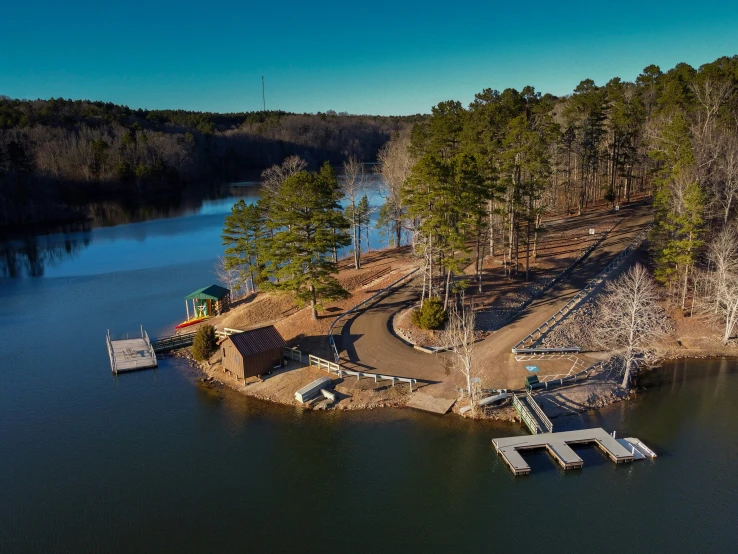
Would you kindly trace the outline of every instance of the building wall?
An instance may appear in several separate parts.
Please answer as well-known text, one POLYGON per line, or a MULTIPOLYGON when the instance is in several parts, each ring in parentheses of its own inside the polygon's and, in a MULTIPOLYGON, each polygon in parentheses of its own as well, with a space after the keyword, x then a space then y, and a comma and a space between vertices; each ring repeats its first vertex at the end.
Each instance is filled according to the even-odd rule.
POLYGON ((264 374, 272 370, 275 366, 283 364, 283 349, 281 348, 271 350, 244 357, 240 353, 235 347, 230 340, 227 339, 220 344, 223 368, 241 379, 264 374))
POLYGON ((220 344, 223 368, 233 374, 240 379, 244 379, 244 369, 243 358, 231 341, 227 339, 220 344))

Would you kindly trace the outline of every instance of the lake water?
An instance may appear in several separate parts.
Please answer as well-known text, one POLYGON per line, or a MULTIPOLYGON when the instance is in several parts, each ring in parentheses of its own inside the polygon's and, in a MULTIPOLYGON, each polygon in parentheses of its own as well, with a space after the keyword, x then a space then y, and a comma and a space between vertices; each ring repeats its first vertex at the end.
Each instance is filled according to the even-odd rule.
POLYGON ((204 388, 181 360, 165 358, 158 369, 112 377, 103 339, 107 328, 114 334, 136 331, 142 323, 152 336, 167 333, 184 315, 183 295, 214 281, 212 269, 223 219, 234 198, 211 200, 179 216, 47 237, 28 237, 24 243, 37 245, 30 262, 16 246, 3 245, 14 261, 13 275, 0 280, 0 552, 298 552, 337 548, 359 552, 397 551, 428 552, 551 550, 682 552, 734 550, 737 539, 738 364, 731 360, 677 362, 640 380, 647 389, 635 399, 601 411, 554 421, 559 430, 596 425, 640 438, 659 452, 659 459, 617 467, 592 448, 582 449, 583 470, 564 473, 543 452, 527 456, 534 472, 528 477, 514 478, 492 449, 491 438, 524 432, 519 426, 472 422, 402 410, 355 413, 309 413, 247 399, 234 392, 204 388))

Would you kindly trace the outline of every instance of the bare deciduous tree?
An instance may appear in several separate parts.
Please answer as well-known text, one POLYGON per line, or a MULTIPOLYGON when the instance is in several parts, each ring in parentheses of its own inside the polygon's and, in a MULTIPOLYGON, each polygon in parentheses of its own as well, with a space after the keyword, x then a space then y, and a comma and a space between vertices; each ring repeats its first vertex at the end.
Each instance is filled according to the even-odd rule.
POLYGON ((291 156, 286 158, 281 165, 274 165, 268 168, 261 173, 261 182, 264 192, 275 194, 283 182, 289 177, 307 168, 307 162, 298 156, 291 156))
POLYGON ((235 300, 241 296, 242 290, 245 284, 248 293, 249 291, 249 283, 244 283, 237 268, 230 267, 226 259, 222 256, 218 256, 214 266, 213 272, 219 282, 226 286, 231 292, 231 298, 235 300))
POLYGON ((720 315, 724 325, 724 330, 722 339, 723 345, 728 343, 738 322, 738 229, 734 226, 729 226, 722 229, 708 245, 708 258, 713 269, 708 274, 708 280, 711 286, 707 296, 707 300, 712 312, 720 315))
POLYGON ((349 218, 351 222, 352 234, 352 240, 354 248, 354 263, 355 269, 360 269, 361 265, 361 236, 360 238, 361 231, 357 206, 358 201, 366 186, 363 163, 352 155, 343 165, 343 176, 341 180, 341 188, 345 196, 349 202, 349 218))
POLYGON ((393 138, 380 149, 377 156, 379 163, 376 168, 376 172, 381 175, 387 187, 385 194, 385 203, 380 214, 380 220, 384 220, 391 226, 395 236, 395 246, 401 246, 403 223, 405 219, 405 211, 402 200, 401 191, 402 187, 409 175, 416 160, 409 151, 410 139, 408 134, 403 133, 393 138))
POLYGON ((717 114, 721 106, 729 99, 734 87, 730 81, 726 80, 716 81, 707 77, 701 84, 692 83, 691 88, 695 97, 703 109, 699 114, 703 128, 706 129, 709 125, 711 121, 717 114))
POLYGON ((723 154, 718 162, 718 178, 714 188, 714 198, 721 208, 723 219, 723 223, 727 224, 731 209, 734 201, 738 193, 738 139, 734 136, 730 136, 724 141, 725 147, 723 154))
POLYGON ((642 265, 636 264, 628 272, 606 286, 605 294, 599 303, 598 342, 605 347, 622 350, 624 362, 622 387, 628 388, 632 372, 641 361, 649 359, 652 355, 654 342, 667 333, 665 312, 658 302, 659 296, 657 287, 649 273, 642 265))
POLYGON ((444 361, 448 365, 462 374, 466 382, 466 391, 468 396, 473 415, 476 411, 476 405, 477 401, 475 389, 472 385, 475 370, 474 366, 475 326, 476 321, 473 303, 464 303, 463 295, 460 303, 452 303, 449 309, 447 326, 443 333, 443 341, 446 347, 452 354, 451 358, 444 361))

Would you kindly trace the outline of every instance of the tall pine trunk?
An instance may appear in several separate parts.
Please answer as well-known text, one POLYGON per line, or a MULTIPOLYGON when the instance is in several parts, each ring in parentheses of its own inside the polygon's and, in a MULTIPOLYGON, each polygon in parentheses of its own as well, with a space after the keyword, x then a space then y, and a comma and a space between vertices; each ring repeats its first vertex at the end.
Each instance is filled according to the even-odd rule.
POLYGON ((318 320, 317 307, 317 302, 316 291, 315 287, 311 282, 310 286, 311 296, 311 302, 310 300, 311 308, 312 318, 315 322, 318 320))

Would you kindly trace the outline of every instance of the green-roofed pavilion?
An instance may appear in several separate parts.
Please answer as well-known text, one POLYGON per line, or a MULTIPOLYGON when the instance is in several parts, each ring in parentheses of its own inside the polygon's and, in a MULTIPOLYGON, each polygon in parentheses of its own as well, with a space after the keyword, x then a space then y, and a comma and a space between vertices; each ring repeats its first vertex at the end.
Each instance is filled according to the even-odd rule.
POLYGON ((185 301, 187 313, 187 320, 207 317, 220 314, 228 310, 230 303, 230 290, 224 287, 215 284, 196 290, 185 297, 185 301), (192 318, 190 317, 189 304, 190 299, 192 302, 194 312, 192 318))
POLYGON ((220 300, 230 295, 230 290, 218 285, 211 285, 198 290, 186 296, 186 300, 194 299, 201 300, 220 300))

